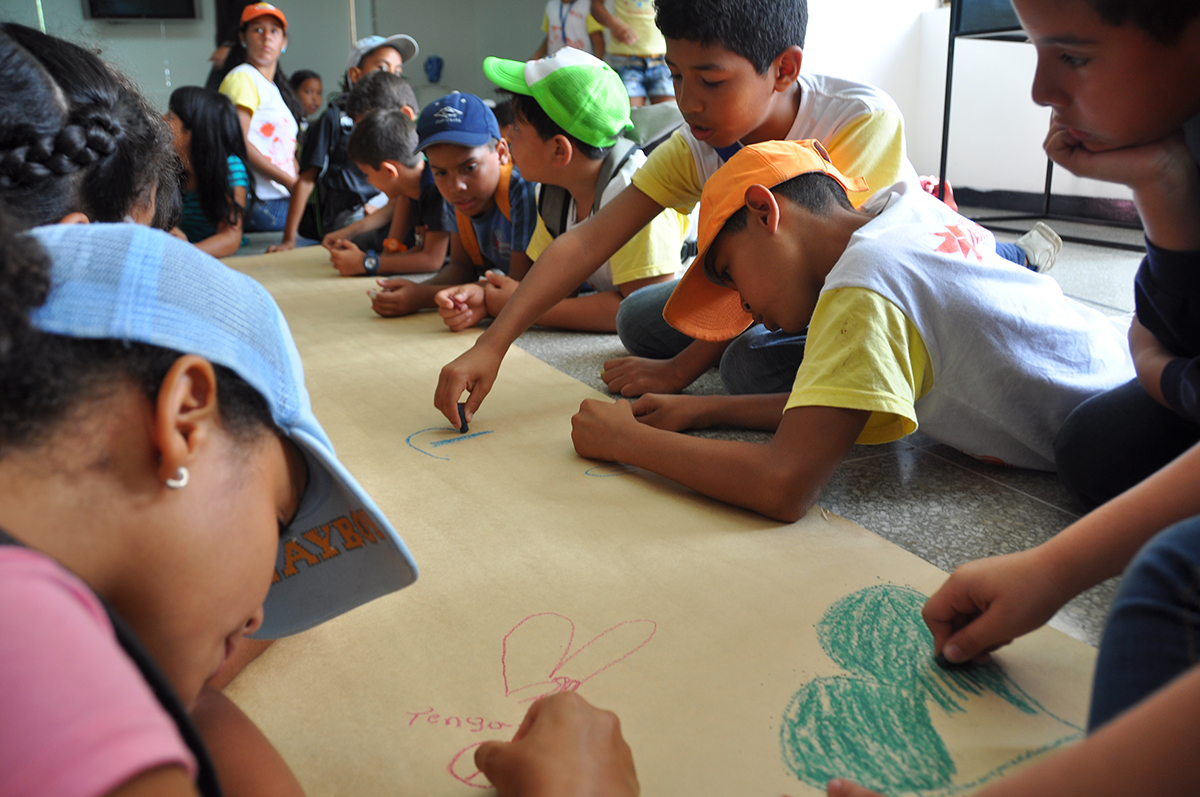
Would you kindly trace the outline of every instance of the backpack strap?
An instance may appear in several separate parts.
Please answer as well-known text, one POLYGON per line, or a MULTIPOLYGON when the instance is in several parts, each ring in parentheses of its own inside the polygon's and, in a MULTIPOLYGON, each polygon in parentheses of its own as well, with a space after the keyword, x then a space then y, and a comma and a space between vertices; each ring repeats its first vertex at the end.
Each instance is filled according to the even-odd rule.
POLYGON ((564 187, 546 184, 541 184, 538 197, 538 213, 552 238, 557 238, 567 227, 570 207, 569 194, 564 187))
MULTIPOLYGON (((101 596, 95 595, 107 613, 118 643, 136 666, 162 707, 175 723, 182 738, 196 759, 197 765, 196 788, 203 797, 221 797, 222 792, 217 779, 215 768, 204 744, 187 711, 167 678, 133 631, 128 626, 120 615, 101 596)), ((21 542, 0 529, 0 545, 27 547, 21 542)))
POLYGON ((612 178, 623 166, 637 148, 635 142, 624 138, 618 137, 615 144, 609 151, 602 166, 599 178, 596 185, 591 212, 589 216, 593 214, 600 208, 603 194, 612 178))
MULTIPOLYGON (((455 213, 460 239, 464 249, 476 267, 484 267, 484 260, 470 217, 455 208, 455 213)), ((497 205, 506 219, 511 220, 511 208, 509 190, 513 165, 511 160, 501 166, 500 176, 494 196, 497 205)))
MULTIPOLYGON (((569 221, 570 197, 566 189, 560 186, 542 184, 538 199, 538 212, 552 238, 556 238, 566 230, 569 221)), ((613 176, 618 173, 637 148, 636 143, 628 139, 618 137, 616 142, 606 155, 597 181, 590 215, 594 214, 599 208, 605 191, 613 176)))

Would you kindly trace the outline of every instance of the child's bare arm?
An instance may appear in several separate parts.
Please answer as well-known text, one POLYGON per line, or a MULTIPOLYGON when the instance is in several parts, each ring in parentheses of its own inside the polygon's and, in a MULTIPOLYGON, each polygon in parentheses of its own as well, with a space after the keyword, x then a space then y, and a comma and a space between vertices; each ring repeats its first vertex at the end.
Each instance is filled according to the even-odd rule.
POLYGON ((614 38, 625 44, 634 44, 637 40, 637 36, 629 25, 617 18, 607 10, 604 0, 591 0, 590 12, 594 19, 609 30, 614 38))
POLYGON ((258 728, 235 704, 220 692, 205 686, 190 713, 212 758, 224 793, 230 797, 303 797, 303 790, 284 760, 258 728))
POLYGON ((434 403, 458 427, 458 400, 465 389, 471 392, 465 410, 469 422, 491 388, 503 357, 511 343, 552 307, 572 292, 592 273, 660 212, 664 209, 634 186, 629 186, 588 220, 555 239, 540 256, 502 312, 468 351, 442 369, 434 403))
POLYGON ((590 38, 592 42, 594 53, 596 57, 601 59, 604 57, 605 47, 605 43, 602 31, 595 31, 590 34, 590 38))
POLYGON ((658 473, 704 494, 786 522, 796 521, 808 511, 865 425, 869 412, 829 407, 799 407, 786 411, 773 439, 766 444, 705 439, 662 430, 636 422, 630 403, 586 400, 572 420, 572 438, 578 453, 585 457, 627 463, 658 473))
POLYGON ((383 254, 380 259, 380 274, 391 274, 431 273, 441 268, 445 261, 447 249, 449 245, 450 233, 443 231, 439 232, 427 232, 420 247, 403 252, 383 254))
POLYGON ((644 395, 632 404, 633 413, 640 422, 666 431, 679 431, 717 427, 721 426, 774 432, 778 429, 783 417, 789 394, 766 394, 701 396, 657 394, 644 395))
POLYGON ((935 650, 956 663, 973 659, 1043 625, 1065 602, 1086 589, 1120 573, 1148 539, 1174 523, 1200 513, 1200 445, 1195 446, 1149 478, 1075 522, 1045 543, 1030 550, 969 563, 957 569, 926 605, 922 613, 934 637, 935 650))
MULTIPOLYGON (((223 222, 217 225, 216 232, 211 236, 195 243, 197 248, 215 257, 220 258, 232 255, 240 248, 243 235, 243 224, 244 216, 234 224, 223 222)), ((242 186, 234 187, 234 199, 243 208, 247 207, 246 198, 246 188, 242 186)))

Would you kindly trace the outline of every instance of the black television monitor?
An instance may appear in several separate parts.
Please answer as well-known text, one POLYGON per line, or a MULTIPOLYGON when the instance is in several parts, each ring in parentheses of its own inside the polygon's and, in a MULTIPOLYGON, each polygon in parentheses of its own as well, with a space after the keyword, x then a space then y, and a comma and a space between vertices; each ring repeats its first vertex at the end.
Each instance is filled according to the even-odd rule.
POLYGON ((100 20, 193 20, 199 18, 197 0, 83 0, 85 17, 100 20))

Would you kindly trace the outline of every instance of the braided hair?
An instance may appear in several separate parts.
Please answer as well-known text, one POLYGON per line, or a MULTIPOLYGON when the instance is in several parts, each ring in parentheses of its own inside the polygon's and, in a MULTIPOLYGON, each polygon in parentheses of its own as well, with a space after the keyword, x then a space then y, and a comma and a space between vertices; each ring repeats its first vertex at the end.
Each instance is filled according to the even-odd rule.
MULTIPOLYGON (((72 212, 82 212, 94 221, 119 221, 135 209, 155 206, 156 198, 167 208, 177 206, 179 164, 173 150, 169 130, 132 85, 101 61, 96 55, 70 43, 17 24, 0 24, 0 193, 16 223, 26 227, 55 222, 72 212)), ((178 213, 158 214, 160 223, 168 223, 178 213)))

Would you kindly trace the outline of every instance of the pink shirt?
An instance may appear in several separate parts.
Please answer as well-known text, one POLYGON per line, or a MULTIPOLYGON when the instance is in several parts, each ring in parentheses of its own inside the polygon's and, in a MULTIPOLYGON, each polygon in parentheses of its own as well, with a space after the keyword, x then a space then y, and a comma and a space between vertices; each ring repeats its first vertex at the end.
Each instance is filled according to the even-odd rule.
POLYGON ((107 794, 137 774, 162 765, 183 765, 194 778, 197 765, 171 718, 159 704, 137 668, 120 647, 104 609, 88 586, 44 554, 14 546, 0 546, 0 796, 79 797, 107 794))

